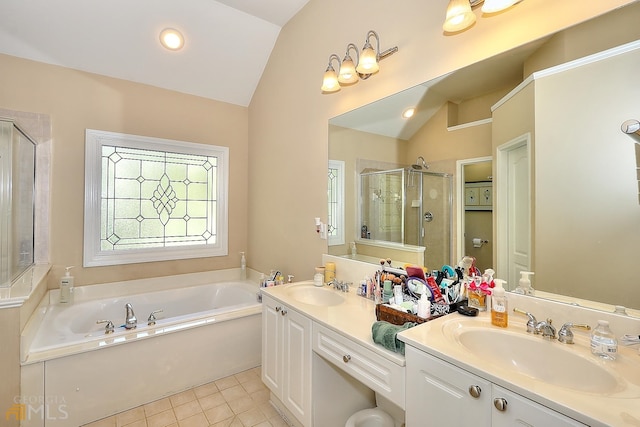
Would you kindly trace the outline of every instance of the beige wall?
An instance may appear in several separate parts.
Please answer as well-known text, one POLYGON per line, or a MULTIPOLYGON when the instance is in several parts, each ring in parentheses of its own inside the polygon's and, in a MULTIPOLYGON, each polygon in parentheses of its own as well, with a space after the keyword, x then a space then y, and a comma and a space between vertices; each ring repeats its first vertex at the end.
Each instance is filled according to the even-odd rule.
POLYGON ((247 192, 248 108, 241 107, 165 90, 149 86, 25 60, 0 54, 3 78, 0 82, 0 107, 11 110, 47 113, 52 119, 51 223, 50 261, 54 265, 49 277, 49 287, 57 287, 65 265, 74 265, 75 285, 141 278, 240 266, 238 252, 247 249, 247 192), (88 268, 82 268, 84 188, 84 134, 86 128, 225 146, 229 147, 230 158, 229 193, 229 256, 225 257, 88 268))
POLYGON ((535 179, 536 244, 535 253, 535 269, 538 288, 603 302, 633 307, 640 307, 640 294, 637 290, 637 273, 634 268, 640 248, 639 211, 635 148, 636 140, 620 131, 621 122, 639 116, 640 86, 628 83, 637 80, 637 71, 640 66, 640 50, 536 80, 535 85, 536 140, 535 155, 538 172, 535 179), (591 273, 602 270, 614 272, 612 286, 602 285, 591 273))

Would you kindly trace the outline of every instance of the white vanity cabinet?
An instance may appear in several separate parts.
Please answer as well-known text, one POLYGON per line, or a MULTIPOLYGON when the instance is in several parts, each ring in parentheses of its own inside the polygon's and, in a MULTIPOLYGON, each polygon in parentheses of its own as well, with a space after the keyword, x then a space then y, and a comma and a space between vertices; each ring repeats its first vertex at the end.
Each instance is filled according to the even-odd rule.
POLYGON ((401 409, 405 409, 405 381, 404 368, 359 345, 352 340, 316 323, 313 329, 313 350, 319 355, 370 388, 391 401, 401 409))
POLYGON ((406 427, 420 427, 424 425, 449 425, 454 426, 471 425, 501 427, 524 425, 536 427, 553 427, 586 426, 584 424, 490 382, 480 377, 410 346, 406 346, 407 385, 406 402, 406 427))
POLYGON ((263 294, 262 327, 262 379, 271 391, 304 426, 310 426, 312 417, 311 404, 311 392, 312 388, 311 377, 311 320, 285 305, 268 296, 263 294))

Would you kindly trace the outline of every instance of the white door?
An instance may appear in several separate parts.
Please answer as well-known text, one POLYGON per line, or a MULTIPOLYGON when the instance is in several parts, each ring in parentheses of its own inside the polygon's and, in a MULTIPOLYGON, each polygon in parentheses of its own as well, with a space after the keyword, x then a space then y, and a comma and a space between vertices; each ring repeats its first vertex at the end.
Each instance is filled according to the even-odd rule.
POLYGON ((507 280, 510 289, 514 289, 518 282, 521 271, 529 271, 531 264, 531 188, 529 145, 529 133, 498 147, 497 170, 497 188, 498 192, 497 207, 498 273, 507 280))

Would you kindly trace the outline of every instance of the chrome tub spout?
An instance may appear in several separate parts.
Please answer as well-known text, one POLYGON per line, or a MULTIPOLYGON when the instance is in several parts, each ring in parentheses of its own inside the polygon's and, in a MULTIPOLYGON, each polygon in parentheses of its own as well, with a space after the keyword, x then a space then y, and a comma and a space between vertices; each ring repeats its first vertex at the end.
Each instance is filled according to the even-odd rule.
POLYGON ((137 319, 135 315, 131 304, 127 303, 125 306, 126 311, 125 326, 126 329, 133 329, 137 327, 137 319))

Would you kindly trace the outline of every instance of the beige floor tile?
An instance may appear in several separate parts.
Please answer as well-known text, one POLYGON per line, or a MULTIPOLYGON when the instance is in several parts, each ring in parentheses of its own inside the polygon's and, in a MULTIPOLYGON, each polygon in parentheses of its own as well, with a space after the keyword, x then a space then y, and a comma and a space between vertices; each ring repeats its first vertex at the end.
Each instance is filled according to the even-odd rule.
POLYGON ((215 393, 218 392, 218 389, 214 382, 211 382, 194 388, 194 392, 197 398, 201 398, 215 393))
POLYGON ((179 427, 208 427, 210 424, 203 412, 191 416, 179 421, 179 427))
POLYGON ((124 412, 120 413, 116 415, 116 427, 122 427, 127 426, 132 423, 138 421, 146 419, 144 408, 140 406, 124 412))
POLYGON ((148 427, 166 427, 177 422, 174 412, 170 409, 159 413, 147 418, 148 427))
POLYGON ((224 397, 227 402, 238 399, 244 397, 249 396, 249 395, 242 386, 238 384, 238 385, 228 388, 224 389, 220 392, 224 397))
POLYGON ((252 400, 250 396, 246 396, 239 399, 233 400, 228 402, 229 407, 231 408, 233 412, 237 415, 250 409, 256 406, 256 403, 252 400))
POLYGON ((256 367, 251 370, 259 377, 261 377, 261 366, 256 367))
POLYGON ((216 424, 211 424, 210 427, 229 427, 232 422, 233 422, 234 418, 229 418, 220 422, 214 423, 216 424))
POLYGON ((238 417, 235 417, 232 421, 229 427, 246 427, 238 417))
POLYGON ((235 377, 233 376, 229 376, 215 381, 215 384, 220 391, 238 385, 239 383, 235 377))
POLYGON ((289 427, 289 426, 280 416, 276 416, 278 417, 269 418, 269 421, 273 427, 289 427))
POLYGON ((204 412, 208 420, 212 424, 225 420, 229 418, 233 418, 234 414, 230 407, 225 402, 225 404, 209 409, 204 412))
POLYGON ((197 398, 192 388, 188 390, 184 391, 169 397, 171 404, 174 408, 183 404, 196 400, 197 398))
POLYGON ((255 425, 255 427, 272 427, 272 424, 268 421, 264 421, 260 423, 255 425))
POLYGON ((265 390, 267 389, 263 382, 258 378, 257 377, 255 378, 247 381, 241 384, 244 389, 249 393, 253 393, 258 391, 265 390))
POLYGON ((148 418, 154 415, 172 408, 169 398, 165 398, 146 404, 143 406, 145 413, 146 417, 148 418))
POLYGON ((83 427, 116 427, 116 418, 117 417, 114 416, 102 419, 101 419, 86 425, 83 427))
POLYGON ((265 402, 257 404, 257 406, 263 413, 269 419, 275 417, 279 417, 279 414, 271 404, 270 402, 265 402))
POLYGON ((188 418, 199 413, 204 413, 197 399, 175 407, 174 408, 174 412, 178 421, 188 418))
POLYGON ((254 371, 250 370, 247 370, 234 375, 238 382, 242 384, 243 383, 250 380, 257 378, 257 376, 254 371))
POLYGON ((263 413, 259 409, 254 407, 248 411, 238 414, 238 418, 242 421, 243 425, 247 427, 255 426, 255 425, 260 423, 266 421, 267 419, 263 413))
POLYGON ((249 394, 256 403, 261 403, 268 402, 270 397, 270 394, 269 390, 265 388, 266 389, 256 392, 249 394))
POLYGON ((203 410, 207 410, 221 405, 227 402, 226 401, 223 395, 219 392, 213 394, 199 399, 199 403, 203 410))
POLYGON ((148 427, 148 425, 146 419, 146 418, 141 420, 135 421, 132 423, 128 424, 125 426, 123 427, 148 427))

